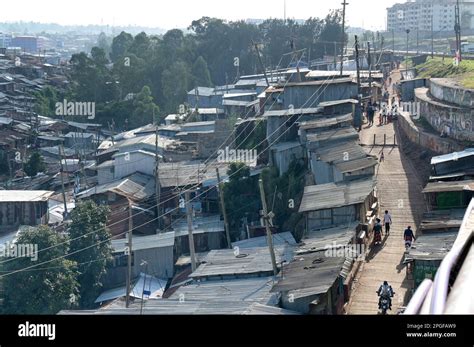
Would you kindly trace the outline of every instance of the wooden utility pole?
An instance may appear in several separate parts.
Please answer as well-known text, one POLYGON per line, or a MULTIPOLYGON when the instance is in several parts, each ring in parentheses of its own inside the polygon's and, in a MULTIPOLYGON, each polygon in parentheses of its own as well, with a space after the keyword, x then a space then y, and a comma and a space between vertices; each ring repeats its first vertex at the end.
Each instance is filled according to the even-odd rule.
POLYGON ((419 54, 419 31, 418 27, 416 32, 417 48, 417 54, 419 54))
POLYGON ((433 60, 434 56, 434 37, 433 20, 433 13, 431 16, 431 57, 433 60))
POLYGON ((258 44, 252 41, 253 44, 255 48, 257 55, 257 56, 260 66, 262 69, 267 86, 268 87, 270 87, 269 81, 267 76, 265 67, 263 63, 260 55, 260 51, 258 47, 258 44))
POLYGON ((189 194, 189 191, 185 191, 186 213, 187 213, 188 235, 190 252, 192 269, 193 273, 196 269, 195 248, 193 234, 193 228, 192 213, 189 194))
POLYGON ((155 138, 155 185, 156 205, 157 203, 156 210, 156 215, 158 227, 161 231, 162 224, 161 223, 161 217, 160 219, 162 209, 161 208, 161 188, 159 170, 159 157, 158 134, 158 126, 156 123, 155 138))
POLYGON ((132 203, 130 199, 128 199, 128 210, 129 218, 128 216, 129 224, 128 231, 127 235, 128 239, 127 245, 128 253, 127 267, 126 282, 127 291, 126 292, 126 308, 128 308, 130 303, 131 284, 132 270, 132 245, 133 223, 133 216, 132 203))
POLYGON ((360 102, 361 87, 360 78, 360 73, 359 54, 359 46, 358 37, 359 36, 355 35, 355 58, 356 62, 357 78, 357 98, 359 101, 360 102))
POLYGON ((368 48, 368 58, 369 76, 369 86, 370 100, 372 100, 372 66, 371 47, 370 42, 367 42, 368 48))
POLYGON ((68 214, 66 197, 64 180, 63 173, 64 175, 63 160, 63 156, 64 150, 63 145, 60 145, 59 148, 60 171, 61 182, 62 188, 62 194, 64 205, 64 220, 68 218, 68 214))
POLYGON ((462 54, 461 49, 462 51, 461 38, 461 32, 460 11, 460 7, 459 0, 456 1, 455 12, 455 26, 456 40, 457 58, 460 63, 462 60, 462 54))
POLYGON ((270 254, 274 273, 275 276, 277 276, 278 272, 273 244, 273 238, 271 230, 269 224, 269 219, 265 194, 263 183, 263 179, 259 179, 259 186, 262 204, 263 210, 263 217, 265 225, 267 237, 267 242, 269 249, 270 254))
POLYGON ((341 50, 341 59, 340 74, 342 77, 343 71, 343 61, 344 57, 345 37, 345 22, 346 10, 346 6, 350 4, 345 1, 347 0, 344 0, 343 4, 342 2, 343 7, 343 11, 342 16, 343 14, 342 23, 342 31, 341 50))
POLYGON ((217 181, 218 180, 219 193, 221 209, 224 219, 224 223, 226 235, 227 245, 230 250, 232 248, 230 235, 230 231, 226 212, 224 194, 224 186, 222 183, 219 172, 219 170, 216 166, 217 181))

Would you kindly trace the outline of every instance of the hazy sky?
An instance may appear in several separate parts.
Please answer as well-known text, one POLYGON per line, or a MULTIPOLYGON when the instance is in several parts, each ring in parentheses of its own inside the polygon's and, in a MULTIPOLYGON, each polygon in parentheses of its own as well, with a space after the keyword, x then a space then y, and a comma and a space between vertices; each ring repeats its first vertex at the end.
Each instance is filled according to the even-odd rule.
MULTIPOLYGON (((188 27, 192 20, 205 16, 224 18, 232 20, 252 18, 283 18, 284 0, 81 0, 77 1, 63 0, 6 0, 1 2, 0 22, 25 21, 66 24, 82 24, 135 25, 166 28, 164 29, 188 27)), ((397 2, 404 0, 347 0, 349 4, 347 10, 348 22, 350 26, 364 27, 370 29, 381 29, 385 27, 386 8, 397 2)), ((341 8, 341 0, 287 0, 287 14, 289 18, 305 19, 311 16, 316 17, 324 17, 330 9, 341 8)))

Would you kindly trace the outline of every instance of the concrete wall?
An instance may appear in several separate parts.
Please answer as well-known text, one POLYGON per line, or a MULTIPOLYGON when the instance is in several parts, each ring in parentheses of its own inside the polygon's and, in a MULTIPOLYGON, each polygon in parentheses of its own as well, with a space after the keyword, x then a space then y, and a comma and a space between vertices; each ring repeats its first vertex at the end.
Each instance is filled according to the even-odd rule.
POLYGON ((436 99, 444 101, 448 103, 456 104, 461 107, 474 107, 474 90, 470 89, 464 89, 457 85, 449 79, 430 79, 430 92, 436 99))
POLYGON ((408 137, 410 141, 419 145, 425 148, 433 151, 440 154, 446 154, 451 153, 456 151, 460 151, 464 149, 464 147, 458 144, 451 139, 443 138, 437 135, 424 132, 419 130, 413 122, 407 113, 402 113, 398 118, 397 125, 400 130, 408 137))
POLYGON ((136 172, 140 172, 152 176, 154 175, 155 167, 155 157, 151 155, 144 154, 139 152, 129 153, 129 156, 125 155, 117 156, 115 159, 115 179, 120 179, 130 175, 136 172))
POLYGON ((303 85, 287 86, 282 96, 284 105, 283 109, 289 109, 292 104, 295 109, 304 108, 317 107, 320 102, 347 99, 357 97, 357 84, 352 82, 348 82, 346 83, 335 83, 320 85, 303 85))
MULTIPOLYGON (((427 95, 418 91, 417 92, 416 102, 418 102, 420 106, 420 113, 431 125, 435 129, 441 134, 444 133, 451 138, 460 141, 474 141, 474 108, 458 107, 431 99, 431 95, 427 95)), ((439 90, 435 86, 433 90, 439 90)))
POLYGON ((414 91, 416 88, 425 87, 428 80, 424 79, 413 79, 411 80, 401 81, 400 84, 401 98, 402 102, 407 102, 414 101, 415 99, 415 95, 414 91))

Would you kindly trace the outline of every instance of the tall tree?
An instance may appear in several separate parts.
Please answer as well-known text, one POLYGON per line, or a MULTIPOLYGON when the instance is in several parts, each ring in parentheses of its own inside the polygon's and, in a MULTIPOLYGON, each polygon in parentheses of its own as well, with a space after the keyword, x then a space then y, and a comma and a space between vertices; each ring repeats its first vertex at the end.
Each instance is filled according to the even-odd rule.
POLYGON ((79 300, 79 291, 77 264, 73 261, 61 257, 68 253, 67 236, 57 233, 44 226, 22 232, 16 242, 17 245, 36 245, 39 252, 35 261, 34 257, 24 257, 6 258, 0 275, 6 275, 2 280, 4 302, 0 307, 4 314, 14 314, 19 315, 28 314, 32 315, 45 314, 55 314, 64 309, 76 308, 79 300), (11 273, 44 262, 48 262, 43 265, 16 273, 11 273))
POLYGON ((118 61, 119 59, 123 58, 132 44, 134 39, 132 35, 128 33, 122 31, 118 36, 114 37, 111 48, 110 58, 114 63, 118 61))
POLYGON ((156 121, 159 123, 161 120, 156 118, 160 115, 160 110, 158 106, 154 103, 150 88, 148 86, 144 86, 141 91, 134 100, 133 104, 135 108, 131 122, 132 127, 145 125, 156 121))
POLYGON ((199 56, 198 58, 193 65, 192 69, 192 73, 194 82, 194 86, 211 87, 212 84, 210 74, 207 63, 202 56, 199 56))
POLYGON ((107 262, 111 259, 111 246, 110 239, 111 235, 106 227, 107 218, 110 210, 105 206, 99 206, 91 201, 87 201, 78 204, 71 214, 72 222, 68 231, 71 239, 70 246, 71 259, 78 263, 80 290, 80 304, 81 308, 92 308, 95 300, 99 294, 102 286, 102 278, 106 271, 107 262))

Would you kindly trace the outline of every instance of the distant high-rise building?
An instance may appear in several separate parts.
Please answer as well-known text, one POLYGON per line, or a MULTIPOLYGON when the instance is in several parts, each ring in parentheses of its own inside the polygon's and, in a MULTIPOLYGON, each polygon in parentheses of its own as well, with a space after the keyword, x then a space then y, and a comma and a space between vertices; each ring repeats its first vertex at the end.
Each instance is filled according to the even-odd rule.
MULTIPOLYGON (((387 31, 393 31, 398 32, 408 30, 431 31, 431 26, 433 21, 433 31, 437 32, 446 31, 454 31, 455 21, 455 12, 456 0, 410 0, 405 3, 398 3, 387 9, 387 31)), ((460 0, 460 7, 461 24, 464 29, 474 29, 474 0, 460 0)))
POLYGON ((30 53, 37 53, 43 49, 43 41, 41 37, 31 36, 15 36, 12 40, 12 45, 16 47, 20 47, 23 51, 30 53))
POLYGON ((12 35, 10 34, 4 33, 0 33, 0 48, 7 48, 11 46, 12 39, 12 35))

